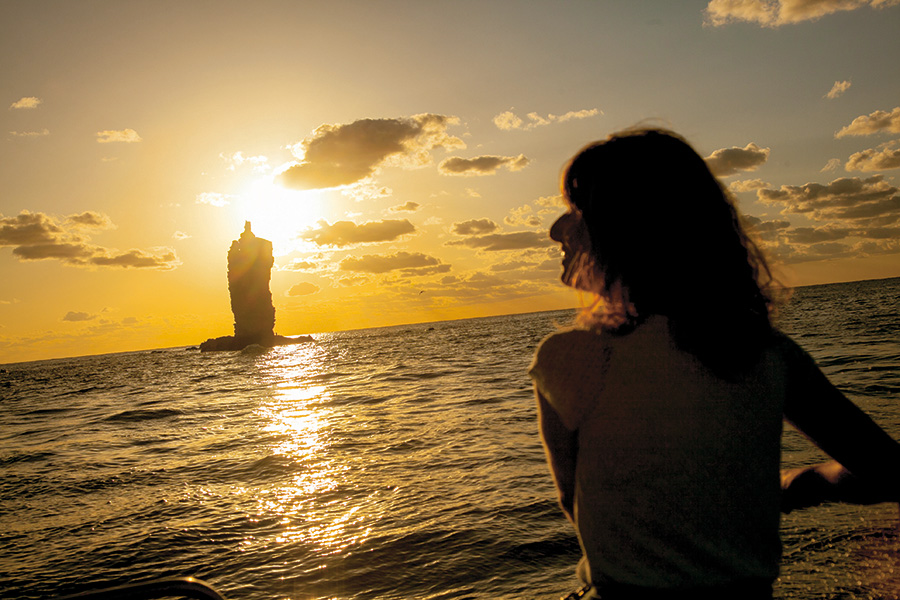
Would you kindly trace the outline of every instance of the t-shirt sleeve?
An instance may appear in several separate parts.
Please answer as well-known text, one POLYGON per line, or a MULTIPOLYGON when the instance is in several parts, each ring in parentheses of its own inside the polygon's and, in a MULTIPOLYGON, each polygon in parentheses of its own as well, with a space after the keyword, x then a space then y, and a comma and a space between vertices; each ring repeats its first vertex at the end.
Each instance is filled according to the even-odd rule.
POLYGON ((537 349, 529 372, 538 390, 559 416, 566 428, 574 431, 595 406, 602 388, 608 357, 600 336, 594 332, 583 330, 566 330, 554 334, 544 339, 537 349))

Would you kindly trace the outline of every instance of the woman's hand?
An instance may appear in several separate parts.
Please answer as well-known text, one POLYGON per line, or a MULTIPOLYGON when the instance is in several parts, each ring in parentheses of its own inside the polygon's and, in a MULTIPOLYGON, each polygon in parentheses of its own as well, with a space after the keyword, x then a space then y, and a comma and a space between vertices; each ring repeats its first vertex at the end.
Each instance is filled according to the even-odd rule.
POLYGON ((898 473, 886 472, 876 481, 857 477, 835 460, 824 463, 781 471, 782 493, 782 512, 788 513, 793 510, 813 506, 827 502, 842 502, 854 504, 869 504, 900 501, 900 491, 898 491, 898 473))

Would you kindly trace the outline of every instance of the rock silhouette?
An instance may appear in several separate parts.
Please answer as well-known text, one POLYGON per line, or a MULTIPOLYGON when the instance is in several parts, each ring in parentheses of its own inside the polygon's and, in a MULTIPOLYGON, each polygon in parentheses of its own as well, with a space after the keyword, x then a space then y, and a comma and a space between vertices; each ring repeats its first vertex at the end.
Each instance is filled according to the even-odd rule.
POLYGON ((251 345, 267 347, 313 341, 308 335, 292 338, 276 335, 274 331, 275 311, 269 286, 271 271, 274 262, 271 241, 256 236, 252 231, 250 222, 246 220, 244 229, 238 240, 233 241, 228 253, 228 285, 234 321, 234 335, 208 339, 200 345, 200 351, 240 350, 251 345))

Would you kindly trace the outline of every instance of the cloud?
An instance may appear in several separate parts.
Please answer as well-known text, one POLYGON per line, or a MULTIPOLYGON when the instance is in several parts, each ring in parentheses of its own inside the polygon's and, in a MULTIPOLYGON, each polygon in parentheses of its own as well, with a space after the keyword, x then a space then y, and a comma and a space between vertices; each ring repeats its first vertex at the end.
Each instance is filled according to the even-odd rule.
POLYGON ((490 270, 494 272, 504 272, 529 268, 534 268, 534 263, 529 261, 519 260, 513 260, 511 261, 507 261, 491 265, 490 270))
POLYGON ((452 224, 451 231, 456 234, 465 236, 478 235, 494 232, 498 229, 498 225, 490 219, 483 218, 481 219, 474 219, 452 224))
POLYGON ((362 243, 375 243, 395 240, 404 235, 413 233, 417 230, 407 219, 401 220, 385 220, 365 223, 360 225, 350 221, 339 221, 330 226, 326 221, 319 221, 318 228, 302 233, 300 238, 311 241, 320 246, 324 245, 345 246, 362 243))
POLYGON ((358 202, 374 200, 391 196, 394 192, 390 187, 376 185, 372 182, 361 181, 350 187, 345 187, 340 190, 341 194, 358 202))
POLYGON ((400 270, 408 274, 415 274, 416 271, 425 270, 429 273, 449 270, 450 266, 443 263, 438 258, 418 252, 412 253, 402 251, 388 255, 365 255, 359 258, 351 256, 344 258, 339 265, 340 270, 345 271, 378 274, 386 273, 391 271, 400 270))
POLYGON ((24 97, 19 100, 11 104, 9 108, 10 110, 27 109, 33 109, 38 107, 42 102, 41 98, 33 97, 24 97))
POLYGON ((851 87, 851 81, 836 81, 831 89, 824 97, 828 99, 834 99, 840 96, 845 92, 851 87))
POLYGON ((32 138, 48 136, 50 135, 50 131, 46 128, 39 131, 28 131, 24 132, 10 131, 10 134, 15 137, 32 138))
POLYGON ((230 200, 236 196, 214 192, 204 192, 197 195, 195 199, 195 203, 200 204, 204 204, 217 207, 223 207, 230 204, 230 200))
POLYGON ((142 138, 138 135, 136 131, 132 129, 126 129, 122 130, 104 130, 96 133, 98 143, 114 143, 118 142, 127 143, 134 143, 141 142, 142 138))
POLYGON ((293 259, 287 264, 280 268, 280 270, 295 271, 308 271, 317 269, 317 264, 310 261, 305 261, 298 259, 293 259))
POLYGON ((769 187, 770 184, 760 179, 753 179, 749 180, 737 180, 730 183, 728 187, 733 192, 740 192, 753 191, 769 187))
POLYGON ((337 280, 337 283, 343 286, 348 287, 362 285, 368 283, 370 280, 370 278, 363 276, 349 276, 347 277, 343 277, 337 280))
POLYGON ((69 311, 62 319, 63 321, 74 322, 81 322, 93 320, 99 317, 97 315, 93 315, 85 312, 73 311, 69 311))
POLYGON ((844 239, 853 234, 854 230, 849 228, 829 227, 797 227, 787 231, 787 237, 790 242, 796 244, 819 244, 823 242, 831 242, 844 239))
POLYGON ((841 160, 837 158, 831 158, 821 170, 819 171, 823 173, 833 171, 841 167, 841 160))
POLYGON ((550 240, 545 232, 528 232, 516 232, 485 235, 447 242, 451 246, 462 246, 485 251, 497 251, 542 248, 551 244, 550 240))
POLYGON ((770 148, 761 148, 752 142, 743 148, 735 147, 716 150, 710 156, 705 158, 706 162, 713 174, 722 177, 732 175, 740 171, 753 171, 766 162, 770 153, 770 148))
POLYGON ((192 237, 192 236, 184 232, 180 231, 176 231, 172 234, 173 239, 180 240, 188 239, 192 237))
POLYGON ((756 217, 747 215, 742 218, 743 223, 747 229, 763 239, 771 239, 777 233, 787 229, 791 226, 789 222, 785 220, 773 220, 765 221, 756 217))
POLYGON ((47 215, 40 213, 31 213, 26 210, 14 217, 0 217, 0 246, 19 246, 52 243, 65 234, 64 230, 60 227, 47 215))
POLYGON ((598 108, 570 111, 562 115, 549 114, 545 117, 535 112, 531 112, 526 115, 527 122, 515 114, 511 109, 496 115, 493 119, 495 126, 502 130, 508 130, 519 129, 528 130, 543 126, 549 125, 555 122, 563 122, 575 119, 582 119, 592 117, 603 113, 598 108))
POLYGON ((314 189, 335 187, 352 184, 372 175, 383 165, 414 168, 432 164, 430 153, 435 148, 453 149, 466 147, 462 140, 447 133, 447 128, 460 122, 455 117, 432 114, 422 114, 407 118, 387 119, 365 119, 342 125, 322 125, 314 131, 314 135, 291 147, 301 161, 291 165, 277 176, 277 180, 286 187, 297 189, 314 189))
POLYGON ((415 212, 421 205, 418 203, 411 201, 409 201, 404 204, 391 207, 390 210, 392 212, 415 212))
POLYGON ((850 171, 857 171, 868 172, 895 169, 900 168, 900 140, 896 140, 875 149, 869 149, 852 154, 845 166, 845 170, 850 171))
POLYGON ((566 204, 561 195, 557 195, 553 196, 543 196, 534 201, 537 205, 546 208, 554 208, 552 209, 564 208, 566 204))
POLYGON ((773 27, 813 20, 841 11, 849 11, 868 6, 882 8, 898 4, 900 0, 711 0, 705 10, 705 23, 714 26, 718 26, 741 21, 755 23, 765 27, 773 27))
POLYGON ((71 215, 60 221, 45 214, 25 211, 14 217, 0 217, 0 246, 12 247, 12 253, 22 261, 54 259, 73 266, 116 266, 128 268, 152 268, 166 270, 173 269, 181 263, 171 248, 156 248, 149 251, 134 249, 124 252, 90 244, 83 230, 87 228, 111 229, 115 227, 106 215, 92 211, 71 215))
POLYGON ((317 285, 307 282, 301 282, 291 287, 286 293, 289 296, 300 296, 309 295, 317 292, 321 289, 317 285))
POLYGON ((519 171, 529 164, 529 159, 522 154, 516 157, 487 155, 468 159, 459 157, 453 157, 446 159, 440 163, 439 168, 440 172, 447 175, 490 175, 496 173, 501 167, 505 167, 511 171, 519 171))
POLYGON ((900 195, 897 188, 890 185, 881 176, 877 175, 866 179, 852 178, 839 178, 826 185, 815 183, 808 183, 802 186, 782 186, 778 189, 761 189, 757 191, 757 196, 760 201, 766 204, 782 206, 782 214, 790 213, 805 215, 817 221, 856 221, 856 226, 885 224, 900 221, 900 195))
POLYGON ((101 229, 111 229, 115 228, 111 220, 107 215, 93 211, 86 211, 82 213, 71 215, 67 217, 67 222, 76 227, 83 227, 101 229))
POLYGON ((228 163, 228 170, 234 171, 245 164, 250 165, 254 172, 265 173, 271 168, 268 162, 268 157, 262 155, 252 156, 245 156, 241 150, 230 155, 222 153, 219 156, 228 163))
POLYGON ((874 134, 883 132, 900 133, 900 107, 896 107, 890 112, 879 110, 873 112, 868 115, 860 116, 856 118, 848 125, 844 127, 835 134, 835 138, 841 138, 847 136, 861 136, 874 134))
POLYGON ((173 249, 166 248, 160 248, 150 252, 138 249, 133 249, 126 252, 119 252, 102 249, 89 259, 89 264, 100 266, 116 266, 126 268, 151 268, 169 270, 180 264, 173 249))
POLYGON ((540 227, 542 224, 542 220, 532 213, 532 208, 527 204, 520 207, 514 208, 510 210, 510 214, 504 218, 504 224, 511 226, 519 226, 540 227))

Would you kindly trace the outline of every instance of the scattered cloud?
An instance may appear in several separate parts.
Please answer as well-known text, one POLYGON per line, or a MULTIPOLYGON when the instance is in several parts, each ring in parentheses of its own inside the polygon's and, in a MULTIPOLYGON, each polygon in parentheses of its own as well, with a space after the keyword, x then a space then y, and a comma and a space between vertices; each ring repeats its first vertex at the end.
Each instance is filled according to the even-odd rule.
POLYGON ((849 11, 868 6, 875 8, 882 8, 899 4, 900 0, 711 0, 705 10, 705 24, 719 26, 734 22, 747 22, 766 27, 777 27, 817 19, 841 11, 849 11))
POLYGON ((150 252, 138 249, 133 249, 126 252, 119 252, 104 250, 100 253, 95 254, 89 258, 89 264, 101 266, 116 266, 126 268, 154 268, 168 270, 180 264, 173 249, 166 248, 157 248, 150 252))
POLYGON ((449 246, 462 246, 485 251, 497 251, 529 249, 546 247, 551 243, 549 237, 543 232, 526 231, 522 232, 499 233, 473 237, 447 242, 449 246))
POLYGON ((317 269, 317 264, 310 261, 306 261, 299 259, 293 259, 287 264, 281 267, 280 266, 280 270, 293 271, 309 271, 317 269))
POLYGON ((173 239, 180 240, 188 239, 192 237, 192 236, 184 232, 180 231, 176 231, 172 234, 173 239))
POLYGON ((372 182, 366 181, 361 181, 349 187, 345 187, 340 190, 341 194, 358 202, 376 200, 380 198, 390 197, 394 192, 391 188, 384 186, 376 185, 372 182))
POLYGON ((363 276, 349 276, 347 277, 343 277, 337 280, 337 283, 345 287, 351 287, 356 286, 363 285, 369 282, 370 278, 363 276))
POLYGON ((834 99, 840 96, 845 92, 851 87, 851 81, 836 81, 831 89, 824 97, 828 99, 834 99))
POLYGON ((319 286, 308 282, 301 282, 291 287, 285 294, 289 296, 303 296, 313 294, 320 290, 319 286))
POLYGON ((252 156, 245 156, 241 150, 230 155, 222 153, 219 155, 228 165, 227 169, 233 171, 244 165, 249 165, 254 172, 263 173, 268 171, 272 168, 268 163, 268 157, 262 155, 252 156))
POLYGON ((390 255, 365 255, 359 258, 348 256, 339 263, 340 270, 345 271, 375 274, 380 274, 399 270, 407 274, 414 274, 418 271, 426 271, 420 274, 430 274, 434 272, 440 272, 449 270, 450 266, 435 257, 417 252, 412 253, 401 251, 390 255))
POLYGON ((125 129, 123 130, 105 130, 97 132, 96 136, 98 143, 114 143, 118 142, 125 143, 134 143, 141 142, 142 139, 134 129, 125 129))
POLYGON ((330 226, 327 221, 319 221, 318 228, 301 233, 300 238, 313 242, 318 245, 346 246, 355 244, 384 242, 395 240, 404 235, 416 232, 415 226, 407 220, 384 220, 365 223, 358 225, 351 221, 339 221, 330 226))
POLYGON ((845 166, 845 171, 857 171, 868 172, 895 169, 900 168, 900 140, 895 140, 874 149, 869 149, 852 154, 845 166))
POLYGON ((73 311, 69 311, 62 319, 63 321, 72 322, 81 322, 93 320, 98 318, 98 315, 86 313, 86 312, 73 311))
POLYGON ((14 137, 31 138, 42 137, 50 135, 50 131, 46 128, 39 131, 27 131, 23 132, 13 131, 8 132, 14 137))
POLYGON ((230 204, 231 199, 236 197, 232 195, 214 192, 204 192, 196 195, 195 202, 198 204, 204 204, 216 207, 223 207, 230 204))
POLYGON ((705 158, 706 162, 713 174, 721 177, 729 176, 741 171, 753 171, 766 162, 770 153, 770 148, 761 148, 752 142, 743 148, 735 147, 716 150, 710 156, 705 158))
POLYGON ((484 218, 469 220, 453 224, 451 228, 452 233, 465 236, 480 235, 493 232, 498 229, 498 225, 490 219, 484 218))
POLYGON ((462 140, 447 133, 447 128, 460 122, 456 117, 433 114, 422 114, 407 118, 359 120, 349 124, 333 125, 322 125, 313 132, 312 136, 290 147, 300 161, 290 165, 276 177, 283 186, 298 189, 314 189, 335 187, 352 184, 371 176, 382 166, 394 166, 406 168, 422 167, 432 163, 431 151, 437 148, 454 149, 466 147, 462 140))
POLYGON ((897 188, 884 181, 883 176, 877 175, 866 179, 854 178, 839 178, 826 185, 815 183, 808 183, 802 186, 782 186, 778 189, 761 189, 757 191, 758 199, 763 203, 782 207, 782 214, 801 214, 818 221, 835 221, 854 222, 857 227, 885 225, 900 221, 900 193, 897 188))
POLYGON ((519 226, 538 227, 542 226, 542 222, 540 218, 533 214, 532 213, 532 207, 526 204, 520 207, 514 208, 510 210, 510 214, 504 218, 504 223, 509 226, 519 226))
POLYGON ((439 166, 440 172, 446 175, 490 175, 496 173, 502 166, 511 171, 519 171, 529 164, 529 159, 522 154, 515 157, 507 156, 493 156, 489 155, 471 158, 451 157, 441 162, 439 166))
POLYGON ((521 260, 512 260, 491 265, 490 270, 494 272, 505 272, 522 269, 529 269, 534 267, 534 263, 529 261, 521 260))
POLYGON ((168 270, 176 267, 181 263, 171 248, 155 248, 148 251, 136 249, 123 252, 90 244, 84 232, 85 228, 114 229, 114 224, 105 215, 91 211, 73 215, 59 220, 42 213, 23 212, 13 217, 0 217, 0 246, 12 247, 12 254, 22 260, 43 260, 54 259, 73 266, 116 266, 128 268, 150 268, 168 270))
MULTIPOLYGON (((533 264, 529 270, 520 269, 512 278, 505 278, 502 271, 478 271, 460 275, 449 275, 444 277, 437 283, 426 288, 429 297, 437 299, 449 299, 474 301, 479 303, 503 299, 519 298, 547 292, 557 286, 545 272, 540 272, 537 266, 533 264), (524 274, 535 274, 537 278, 526 278, 524 274)), ((560 268, 557 260, 556 269, 560 268)))
POLYGON ((785 220, 771 220, 765 221, 757 217, 746 215, 742 217, 742 221, 746 228, 755 234, 761 237, 766 238, 777 232, 790 228, 791 224, 785 220))
POLYGON ((733 192, 742 192, 753 191, 764 188, 770 187, 770 184, 760 179, 751 179, 749 180, 737 180, 730 183, 728 187, 733 192))
POLYGON ((561 195, 555 195, 553 196, 543 196, 535 200, 535 204, 544 208, 559 209, 565 208, 566 204, 561 195))
POLYGON ((879 110, 873 112, 868 115, 860 116, 856 118, 848 125, 844 127, 835 134, 835 138, 841 138, 847 136, 862 136, 875 134, 885 132, 896 133, 900 133, 900 107, 896 107, 890 112, 879 110))
POLYGON ((836 170, 841 167, 842 161, 837 158, 831 158, 820 171, 820 172, 824 173, 836 170))
POLYGON ((598 108, 589 109, 574 111, 570 111, 562 115, 549 114, 546 116, 542 116, 535 112, 531 112, 526 115, 527 121, 516 115, 511 109, 496 115, 493 119, 495 126, 502 130, 512 130, 517 129, 528 130, 543 126, 549 125, 555 122, 563 122, 575 119, 582 119, 592 117, 603 113, 598 108))
POLYGON ((99 229, 111 229, 115 228, 111 220, 107 215, 93 211, 86 211, 82 213, 71 215, 66 218, 67 223, 75 227, 83 227, 99 229))
POLYGON ((42 102, 41 98, 33 97, 24 97, 19 100, 11 104, 9 108, 10 110, 29 109, 33 109, 38 107, 42 102))
POLYGON ((827 226, 825 227, 797 227, 790 229, 787 233, 788 240, 792 243, 805 245, 818 244, 825 242, 831 242, 844 239, 853 234, 854 230, 849 228, 844 228, 827 226))
POLYGON ((391 207, 390 210, 392 212, 415 212, 420 208, 421 204, 411 201, 409 201, 404 204, 391 207))

